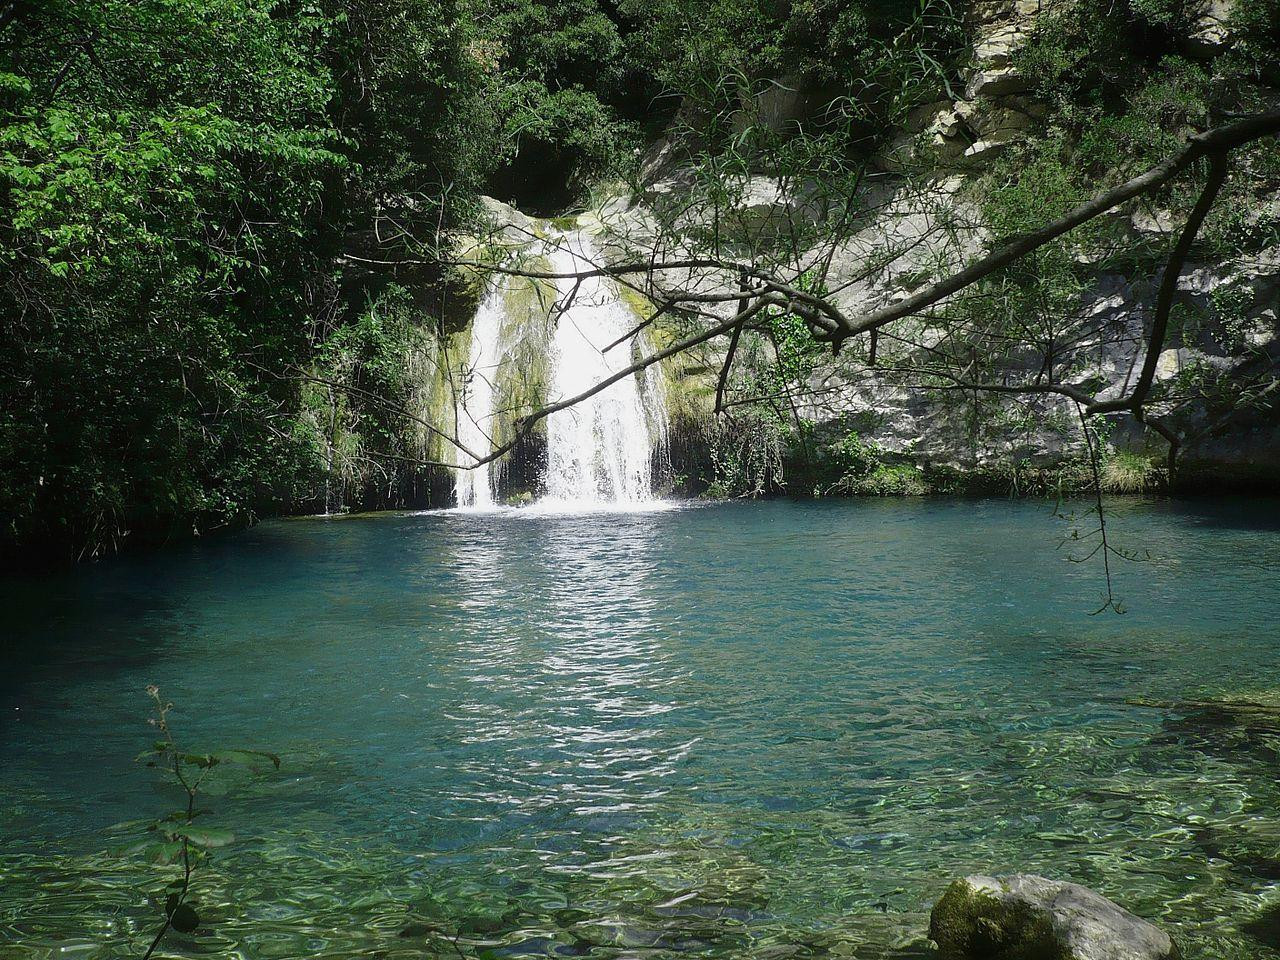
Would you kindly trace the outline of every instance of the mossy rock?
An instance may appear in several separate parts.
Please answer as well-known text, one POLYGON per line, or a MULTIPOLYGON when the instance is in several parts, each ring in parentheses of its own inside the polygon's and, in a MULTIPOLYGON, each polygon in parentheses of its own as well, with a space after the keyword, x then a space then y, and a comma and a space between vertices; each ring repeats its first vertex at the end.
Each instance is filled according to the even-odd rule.
POLYGON ((938 944, 940 960, 1149 960, 1179 960, 1179 949, 1167 934, 1085 887, 1028 874, 997 877, 974 876, 953 882, 932 912, 929 936, 938 944))
POLYGON ((971 879, 953 882, 931 913, 930 936, 939 946, 939 956, 944 960, 984 960, 998 957, 1002 960, 1075 960, 1055 936, 1050 915, 1021 901, 1005 900, 988 893, 983 886, 974 884, 971 879))

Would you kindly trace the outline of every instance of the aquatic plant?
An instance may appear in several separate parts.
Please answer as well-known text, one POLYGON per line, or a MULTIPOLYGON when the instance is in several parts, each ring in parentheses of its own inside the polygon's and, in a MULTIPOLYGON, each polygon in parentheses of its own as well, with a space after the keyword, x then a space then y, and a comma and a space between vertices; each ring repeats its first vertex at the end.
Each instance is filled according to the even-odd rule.
POLYGON ((159 738, 137 759, 170 775, 185 795, 185 806, 152 822, 147 829, 158 838, 139 847, 153 862, 181 866, 181 874, 167 885, 163 902, 164 920, 143 956, 143 960, 150 958, 170 929, 189 934, 200 926, 201 918, 190 895, 193 874, 197 866, 210 856, 211 850, 231 844, 235 836, 228 830, 197 825, 196 820, 211 811, 197 807, 197 799, 208 778, 219 765, 232 764, 255 766, 267 762, 279 770, 280 760, 276 755, 260 751, 236 749, 203 754, 186 752, 176 741, 168 717, 174 704, 162 698, 158 687, 153 684, 145 689, 153 704, 154 714, 147 722, 158 730, 159 738))

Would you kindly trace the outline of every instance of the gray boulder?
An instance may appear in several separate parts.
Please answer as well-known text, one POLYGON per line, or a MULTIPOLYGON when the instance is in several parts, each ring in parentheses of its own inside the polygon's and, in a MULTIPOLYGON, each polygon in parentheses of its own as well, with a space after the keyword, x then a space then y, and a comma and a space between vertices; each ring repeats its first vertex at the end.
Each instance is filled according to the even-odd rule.
POLYGON ((932 911, 929 936, 938 944, 940 960, 1179 960, 1181 953, 1170 937, 1160 929, 1135 916, 1088 888, 1029 874, 1020 874, 998 877, 973 876, 954 881, 932 911))

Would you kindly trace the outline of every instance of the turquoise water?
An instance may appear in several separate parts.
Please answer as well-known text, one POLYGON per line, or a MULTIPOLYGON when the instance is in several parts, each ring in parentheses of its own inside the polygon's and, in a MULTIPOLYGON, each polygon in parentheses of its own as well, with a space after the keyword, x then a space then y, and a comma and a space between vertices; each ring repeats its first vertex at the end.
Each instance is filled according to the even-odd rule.
POLYGON ((177 798, 134 757, 151 742, 144 685, 156 682, 176 704, 173 724, 192 747, 262 747, 283 755, 281 771, 222 783, 208 819, 238 834, 197 876, 202 929, 166 940, 166 956, 311 957, 926 957, 927 912, 952 876, 1023 869, 1090 884, 1175 933, 1191 956, 1274 960, 1280 883, 1280 724, 1243 725, 1183 700, 1279 689, 1280 511, 1274 501, 1115 503, 1112 535, 1152 558, 1116 569, 1127 613, 1092 616, 1103 590, 1098 564, 1072 564, 1057 542, 1071 528, 1040 502, 872 501, 718 505, 639 514, 580 516, 420 514, 270 522, 240 535, 85 569, 64 578, 4 584, 6 668, 0 681, 0 957, 138 957, 160 915, 154 901, 174 871, 119 854, 138 834, 120 822, 168 812, 177 798))

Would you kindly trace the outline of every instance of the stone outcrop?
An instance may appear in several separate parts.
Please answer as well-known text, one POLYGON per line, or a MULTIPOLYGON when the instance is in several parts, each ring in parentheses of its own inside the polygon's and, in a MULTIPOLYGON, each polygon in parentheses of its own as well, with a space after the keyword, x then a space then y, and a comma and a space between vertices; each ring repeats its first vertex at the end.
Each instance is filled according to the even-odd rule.
POLYGON ((905 135, 882 154, 881 165, 891 171, 910 161, 927 157, 937 163, 968 166, 991 159, 1044 115, 1044 108, 1031 97, 1031 85, 1016 65, 1016 53, 1027 41, 1043 8, 1041 0, 991 0, 973 5, 970 27, 973 35, 973 65, 967 76, 962 99, 929 105, 910 117, 905 135))
MULTIPOLYGON (((986 0, 970 8, 973 56, 958 97, 921 105, 909 118, 902 137, 879 157, 884 171, 864 183, 865 222, 832 254, 828 281, 840 308, 852 317, 892 303, 980 255, 989 240, 972 186, 988 160, 1037 127, 1046 110, 1018 70, 1019 55, 1042 17, 1072 0, 986 0)), ((1263 375, 1280 360, 1280 248, 1271 247, 1231 262, 1191 261, 1183 270, 1176 301, 1177 335, 1160 356, 1155 378, 1171 395, 1194 396, 1219 377, 1237 381, 1264 395, 1235 409, 1194 403, 1152 410, 1167 418, 1185 440, 1178 461, 1178 481, 1190 486, 1275 486, 1280 480, 1280 398, 1263 375)), ((949 394, 904 388, 876 368, 834 361, 820 366, 796 404, 798 414, 835 438, 853 430, 884 453, 926 471, 1002 481, 1010 466, 1047 475, 1078 467, 1084 449, 1075 405, 1061 396, 1030 397, 987 416, 949 394)), ((1084 285, 1072 318, 1080 328, 1050 361, 1100 400, 1125 395, 1142 367, 1160 265, 1128 268, 1080 253, 1084 285)), ((615 196, 594 213, 606 257, 631 260, 659 249, 667 260, 697 253, 681 246, 681 235, 708 235, 713 225, 707 210, 687 202, 697 186, 677 147, 663 139, 646 156, 643 192, 615 196), (675 211, 673 233, 659 228, 656 210, 675 211)), ((828 215, 804 182, 778 181, 759 171, 742 175, 734 201, 716 211, 717 225, 760 239, 805 232, 795 228, 828 215)), ((1144 206, 1122 221, 1135 249, 1166 249, 1185 213, 1144 206)), ((900 337, 880 342, 880 358, 927 368, 926 352, 944 335, 924 318, 899 324, 900 337)), ((1163 465, 1167 443, 1125 416, 1110 421, 1112 447, 1163 465)), ((655 286, 722 294, 736 291, 735 275, 690 269, 654 276, 655 286)), ((752 108, 773 129, 807 108, 796 83, 780 83, 752 108)), ((723 344, 712 343, 682 365, 696 371, 689 390, 713 393, 723 344)), ((1221 0, 1200 0, 1193 34, 1227 27, 1231 4, 1221 0)), ((1036 377, 1046 358, 1013 351, 1000 362, 1012 380, 1036 377)), ((1276 201, 1261 197, 1250 216, 1264 224, 1276 218, 1276 201)), ((705 309, 726 317, 735 306, 731 295, 705 309)))
POLYGON ((1191 28, 1182 45, 1183 52, 1189 56, 1207 59, 1222 53, 1230 44, 1230 19, 1235 6, 1235 0, 1198 0, 1193 5, 1193 17, 1191 28))
MULTIPOLYGON (((929 469, 970 475, 985 472, 1003 473, 1010 465, 1051 472, 1080 458, 1083 449, 1074 408, 1066 398, 1047 396, 1025 400, 1020 420, 972 422, 966 407, 922 391, 895 387, 876 371, 833 363, 819 369, 797 406, 799 414, 821 427, 847 431, 849 423, 885 453, 929 469)), ((966 197, 967 170, 943 171, 929 183, 914 182, 908 188, 887 176, 868 185, 865 206, 878 212, 833 253, 829 281, 841 309, 854 316, 900 300, 941 272, 955 269, 980 254, 987 239, 979 212, 966 197)), ((1190 262, 1183 272, 1176 303, 1182 327, 1177 345, 1161 352, 1156 382, 1193 391, 1199 379, 1225 376, 1247 382, 1280 358, 1280 250, 1261 251, 1239 262, 1190 262)), ((1156 276, 1127 276, 1100 267, 1082 294, 1077 313, 1091 334, 1075 343, 1058 358, 1104 400, 1131 389, 1144 360, 1144 329, 1150 320, 1156 276)), ((1280 420, 1273 407, 1263 403, 1235 412, 1192 406, 1179 413, 1176 425, 1187 441, 1179 457, 1179 482, 1204 487, 1218 480, 1234 486, 1270 486, 1280 478, 1280 420)), ((659 235, 649 204, 680 200, 682 187, 678 173, 652 184, 644 197, 615 196, 597 214, 610 258, 630 260, 651 250, 659 235)), ((784 187, 759 174, 742 183, 740 208, 723 216, 758 233, 785 232, 785 224, 816 215, 794 184, 784 187)), ((1161 464, 1168 450, 1163 440, 1118 417, 1111 442, 1161 464)), ((706 293, 732 291, 735 277, 712 272, 674 271, 655 277, 655 282, 706 293)), ((1134 242, 1154 237, 1161 241, 1179 227, 1181 218, 1157 211, 1132 217, 1134 242)), ((905 322, 909 337, 925 351, 939 334, 924 321, 905 322)), ((1008 359, 1010 376, 1035 376, 1044 358, 1008 359)), ((908 366, 913 356, 890 344, 882 347, 908 366)), ((714 354, 694 365, 704 371, 719 368, 714 354)), ((725 315, 734 307, 731 299, 707 307, 725 315)), ((692 251, 666 246, 664 255, 673 259, 692 251)))
POLYGON ((939 960, 1177 960, 1182 956, 1175 942, 1164 932, 1086 887, 1029 874, 1017 874, 999 877, 971 876, 954 882, 932 911, 929 935, 939 946, 939 960))

